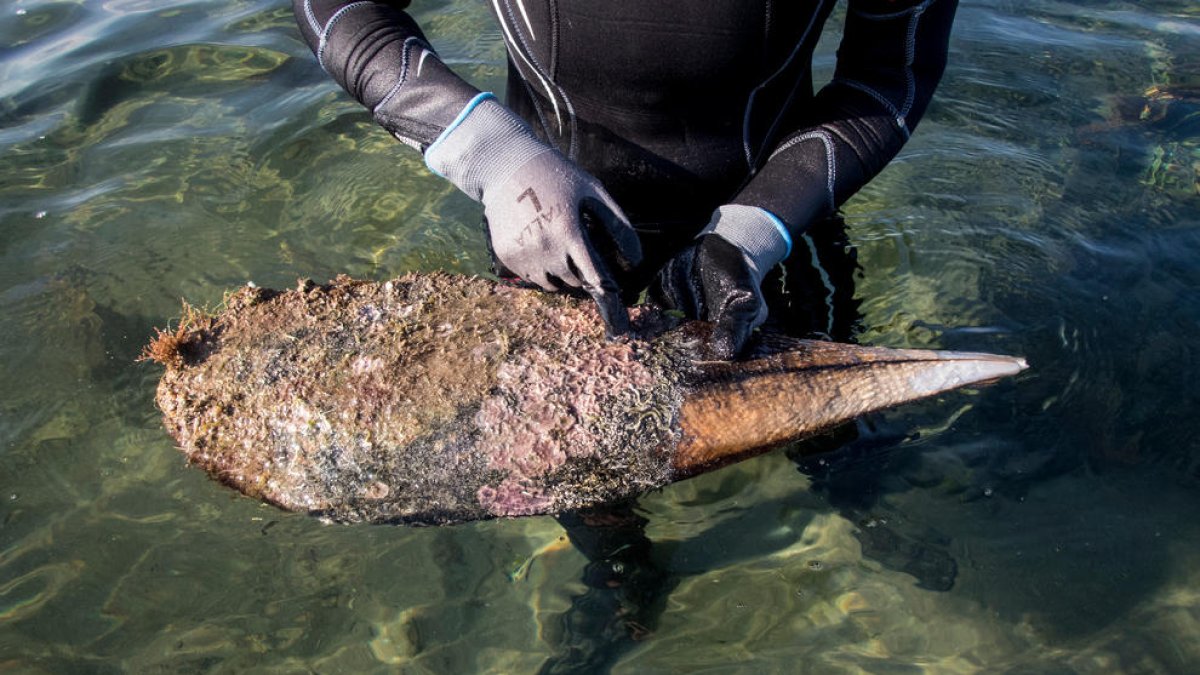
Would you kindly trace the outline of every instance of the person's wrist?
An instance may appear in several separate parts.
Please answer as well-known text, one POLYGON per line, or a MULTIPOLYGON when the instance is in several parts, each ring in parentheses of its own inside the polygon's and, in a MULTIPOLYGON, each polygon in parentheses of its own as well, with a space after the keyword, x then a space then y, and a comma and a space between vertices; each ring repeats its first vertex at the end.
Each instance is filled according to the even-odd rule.
POLYGON ((790 254, 792 243, 790 234, 785 224, 775 215, 759 207, 735 204, 726 204, 715 210, 709 223, 698 235, 714 234, 738 247, 753 265, 760 278, 772 267, 782 261, 790 254))
POLYGON ((502 185, 521 167, 536 157, 553 149, 536 137, 527 123, 496 100, 495 95, 485 92, 472 99, 453 122, 424 152, 425 164, 434 172, 450 181, 466 194, 477 201, 482 201, 489 187, 502 185))

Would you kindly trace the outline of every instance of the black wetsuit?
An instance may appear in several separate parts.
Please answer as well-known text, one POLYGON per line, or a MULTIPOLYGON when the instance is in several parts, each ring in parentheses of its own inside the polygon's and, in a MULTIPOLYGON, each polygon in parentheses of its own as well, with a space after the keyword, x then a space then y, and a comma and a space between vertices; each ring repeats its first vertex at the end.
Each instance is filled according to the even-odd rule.
MULTIPOLYGON (((488 0, 500 22, 509 57, 508 105, 533 125, 534 131, 603 182, 639 231, 649 273, 706 224, 715 207, 731 203, 763 207, 786 223, 796 243, 784 274, 777 268, 763 285, 772 331, 849 340, 858 318, 853 286, 856 258, 835 216, 837 208, 894 158, 925 111, 944 68, 948 38, 957 0, 850 0, 834 81, 815 94, 812 89, 811 56, 835 1, 723 0, 488 0)), ((442 65, 411 18, 400 10, 409 3, 293 0, 302 32, 324 67, 345 89, 372 111, 377 122, 400 140, 424 152, 479 92, 442 65)), ((543 672, 600 671, 652 628, 676 579, 656 563, 640 517, 626 505, 558 516, 572 541, 590 560, 583 578, 591 590, 575 597, 562 618, 560 653, 543 665, 543 672)))
MULTIPOLYGON (((532 124, 536 132, 600 180, 639 229, 685 243, 720 204, 735 203, 763 207, 777 216, 796 234, 832 212, 894 158, 922 115, 942 74, 956 0, 850 0, 834 81, 814 95, 810 57, 836 0, 796 2, 761 0, 490 0, 509 53, 508 105, 532 124)), ((411 18, 401 10, 408 1, 293 0, 301 30, 325 69, 395 137, 424 151, 479 92, 442 65, 411 18)))

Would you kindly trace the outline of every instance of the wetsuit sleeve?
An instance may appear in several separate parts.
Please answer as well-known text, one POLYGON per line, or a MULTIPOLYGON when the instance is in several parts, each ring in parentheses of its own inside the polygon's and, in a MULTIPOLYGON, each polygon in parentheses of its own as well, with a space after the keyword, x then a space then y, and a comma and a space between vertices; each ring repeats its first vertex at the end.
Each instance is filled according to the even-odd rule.
POLYGON ((812 106, 781 139, 760 169, 732 202, 761 207, 781 218, 793 232, 801 232, 811 223, 830 214, 871 179, 899 152, 925 111, 945 68, 949 33, 958 0, 851 0, 833 80, 817 94, 812 106))
POLYGON ((378 123, 399 140, 423 152, 449 126, 479 92, 456 75, 441 61, 411 17, 402 10, 408 6, 408 0, 384 2, 313 0, 293 0, 293 8, 304 39, 316 55, 321 66, 351 95, 370 110, 378 123))

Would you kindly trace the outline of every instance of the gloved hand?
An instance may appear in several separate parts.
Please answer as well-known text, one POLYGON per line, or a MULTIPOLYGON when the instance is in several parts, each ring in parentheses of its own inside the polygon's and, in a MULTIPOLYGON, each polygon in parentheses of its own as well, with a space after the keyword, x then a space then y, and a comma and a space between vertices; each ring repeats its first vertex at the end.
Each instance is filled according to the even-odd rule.
POLYGON ((639 239, 622 211, 596 179, 535 136, 528 125, 486 93, 473 99, 455 121, 425 152, 426 164, 484 206, 493 253, 499 263, 519 277, 550 291, 580 287, 596 301, 610 337, 628 332, 628 316, 610 265, 631 268, 642 259, 639 239))
POLYGON ((740 205, 723 205, 715 211, 709 223, 690 246, 670 260, 659 273, 650 290, 651 297, 666 308, 680 310, 690 317, 715 323, 709 348, 715 358, 727 360, 735 358, 745 346, 752 331, 766 319, 767 309, 761 290, 761 283, 767 271, 785 258, 791 252, 791 239, 786 227, 777 217, 762 208, 740 205))

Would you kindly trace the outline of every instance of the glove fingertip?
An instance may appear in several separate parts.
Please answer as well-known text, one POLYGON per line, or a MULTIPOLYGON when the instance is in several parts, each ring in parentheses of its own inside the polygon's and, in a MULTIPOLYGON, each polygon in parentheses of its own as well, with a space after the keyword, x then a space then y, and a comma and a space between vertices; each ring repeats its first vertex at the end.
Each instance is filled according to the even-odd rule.
MULTIPOLYGON (((634 264, 640 263, 642 257, 641 242, 630 221, 618 207, 609 211, 610 218, 605 224, 607 231, 623 254, 634 264)), ((612 207, 617 206, 613 203, 612 207)))
POLYGON ((605 325, 606 338, 613 339, 628 334, 630 330, 630 322, 627 310, 621 302, 619 294, 598 291, 592 294, 601 317, 605 325))
POLYGON ((712 331, 708 348, 709 353, 714 359, 732 361, 738 357, 746 347, 750 333, 750 327, 743 324, 731 326, 719 322, 712 331))
POLYGON ((588 237, 595 246, 622 268, 629 269, 641 263, 643 255, 640 239, 630 222, 618 205, 604 193, 599 193, 584 202, 585 212, 593 217, 585 219, 588 237))

